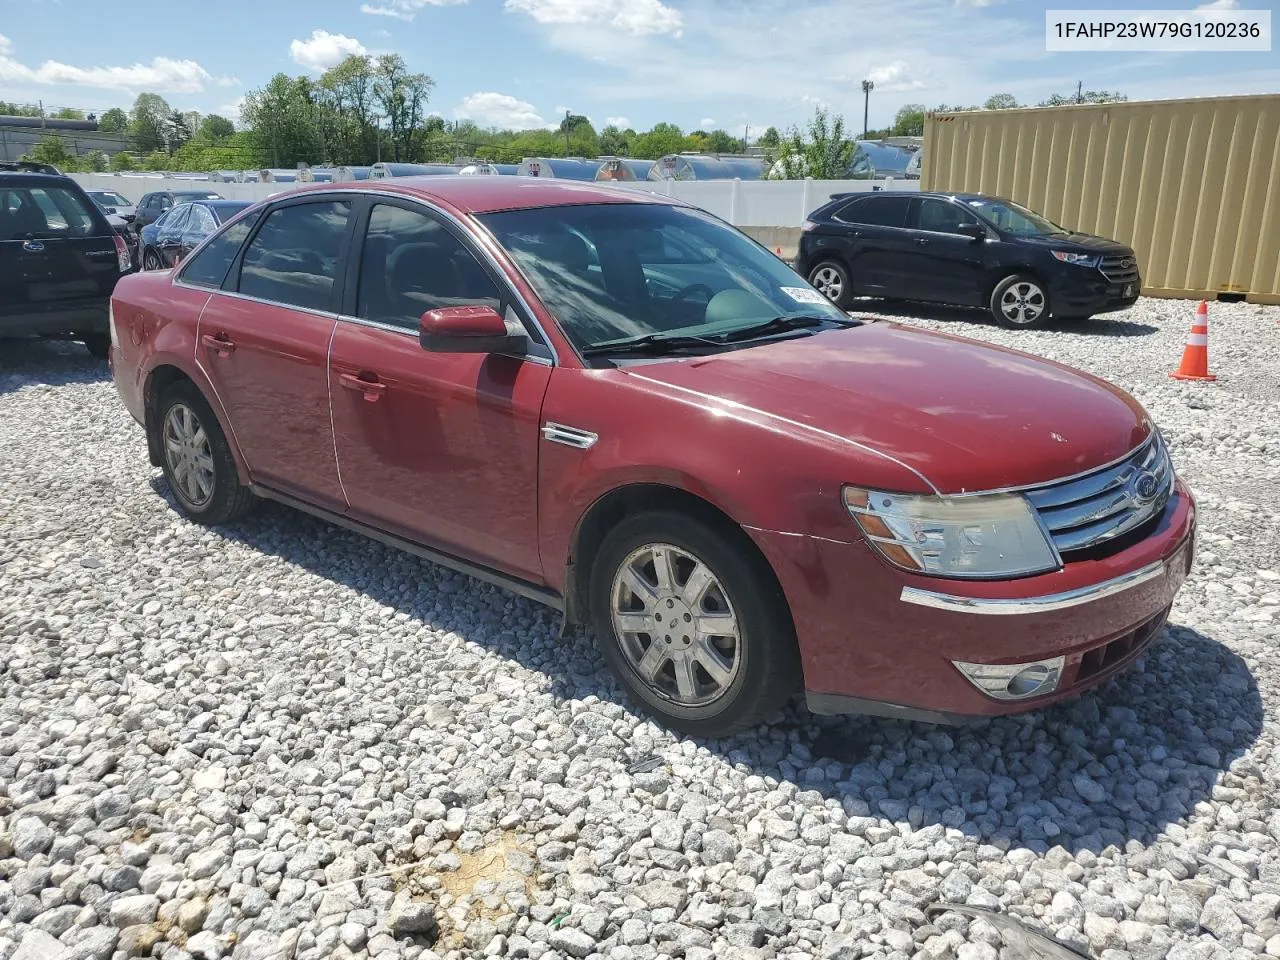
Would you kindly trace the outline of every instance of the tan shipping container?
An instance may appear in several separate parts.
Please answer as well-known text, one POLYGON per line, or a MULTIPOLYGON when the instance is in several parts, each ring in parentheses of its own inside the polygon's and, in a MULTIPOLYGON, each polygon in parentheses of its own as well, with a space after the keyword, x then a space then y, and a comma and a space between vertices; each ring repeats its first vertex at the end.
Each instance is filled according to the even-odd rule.
POLYGON ((1146 296, 1216 299, 1219 294, 1244 295, 1250 302, 1280 304, 1280 94, 931 114, 926 121, 921 190, 986 193, 1014 200, 1066 227, 1127 242, 1138 254, 1146 296))

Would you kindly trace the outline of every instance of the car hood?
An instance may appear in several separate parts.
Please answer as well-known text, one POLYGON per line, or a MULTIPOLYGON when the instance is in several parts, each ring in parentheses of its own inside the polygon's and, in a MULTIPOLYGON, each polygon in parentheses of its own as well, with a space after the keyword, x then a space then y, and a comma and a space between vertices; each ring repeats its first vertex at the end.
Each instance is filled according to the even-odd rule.
POLYGON ((1084 252, 1106 254, 1132 254, 1132 250, 1129 246, 1114 240, 1078 232, 1071 232, 1063 235, 1022 237, 1018 239, 1038 246, 1075 252, 1084 252))
POLYGON ((926 478, 941 493, 959 493, 1040 484, 1093 469, 1121 458, 1145 440, 1153 428, 1143 408, 1123 390, 1084 372, 1020 352, 885 321, 865 326, 772 343, 708 357, 666 361, 625 368, 631 375, 704 395, 707 404, 744 408, 817 442, 855 442, 897 459, 926 478))

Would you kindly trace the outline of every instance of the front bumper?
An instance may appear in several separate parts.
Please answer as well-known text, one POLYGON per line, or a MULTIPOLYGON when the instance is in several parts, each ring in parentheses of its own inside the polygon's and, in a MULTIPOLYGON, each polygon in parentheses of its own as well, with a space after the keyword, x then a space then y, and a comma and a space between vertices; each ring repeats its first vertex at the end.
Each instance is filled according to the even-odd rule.
POLYGON ((1052 311, 1055 316, 1087 316, 1126 309, 1135 303, 1141 292, 1141 276, 1129 282, 1115 283, 1108 280, 1098 271, 1074 268, 1080 275, 1062 273, 1048 284, 1052 311))
POLYGON ((866 544, 752 531, 776 572, 790 604, 800 646, 810 708, 819 713, 861 713, 942 722, 1023 712, 1081 693, 1123 670, 1156 639, 1194 558, 1195 503, 1181 482, 1150 535, 1107 558, 1070 562, 1060 571, 1016 580, 975 582, 919 577, 889 567, 866 544), (1065 659, 1060 680, 1051 693, 1018 700, 1000 700, 983 693, 954 664, 1021 664, 1058 657, 1065 659))

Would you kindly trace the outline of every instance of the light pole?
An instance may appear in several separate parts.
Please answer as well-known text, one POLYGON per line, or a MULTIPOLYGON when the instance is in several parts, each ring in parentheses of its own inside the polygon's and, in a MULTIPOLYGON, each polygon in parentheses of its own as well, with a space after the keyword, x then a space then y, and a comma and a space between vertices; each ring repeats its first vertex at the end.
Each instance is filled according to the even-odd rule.
POLYGON ((870 93, 874 88, 874 83, 869 80, 863 80, 861 85, 864 96, 864 139, 868 137, 869 127, 868 123, 869 115, 869 97, 870 93))

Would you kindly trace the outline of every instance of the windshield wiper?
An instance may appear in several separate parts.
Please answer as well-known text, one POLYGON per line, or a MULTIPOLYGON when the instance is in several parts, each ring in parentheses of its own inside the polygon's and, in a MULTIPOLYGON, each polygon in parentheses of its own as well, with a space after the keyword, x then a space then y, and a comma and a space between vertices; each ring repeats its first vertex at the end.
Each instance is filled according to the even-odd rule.
POLYGON ((653 333, 634 337, 605 342, 586 347, 580 351, 583 357, 601 356, 620 353, 641 352, 660 354, 694 348, 722 345, 721 341, 700 337, 659 333, 653 333))
POLYGON ((717 342, 730 343, 763 335, 813 327, 829 322, 844 327, 860 326, 863 322, 847 317, 838 318, 829 316, 801 314, 786 314, 752 325, 727 331, 718 338, 717 342))

